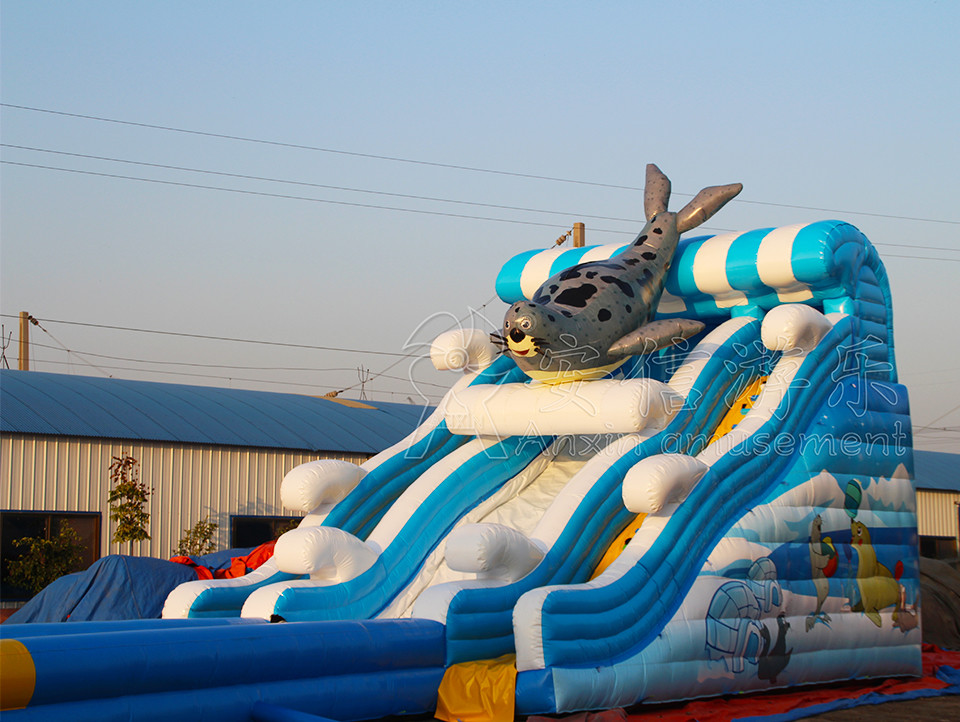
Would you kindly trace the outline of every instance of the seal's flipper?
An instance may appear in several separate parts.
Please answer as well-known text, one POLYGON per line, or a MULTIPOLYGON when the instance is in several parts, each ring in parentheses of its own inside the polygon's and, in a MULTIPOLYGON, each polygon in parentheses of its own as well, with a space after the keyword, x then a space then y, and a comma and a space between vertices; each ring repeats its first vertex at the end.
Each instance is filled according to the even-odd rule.
POLYGON ((677 228, 679 233, 683 233, 702 224, 713 215, 730 200, 740 193, 743 186, 739 183, 729 185, 708 187, 702 190, 682 209, 677 214, 677 228))
POLYGON ((614 343, 608 351, 609 356, 619 357, 640 354, 646 354, 675 344, 700 332, 705 326, 702 322, 685 319, 667 319, 651 322, 624 336, 614 343))
POLYGON ((646 170, 644 201, 644 211, 647 221, 651 220, 659 213, 667 210, 671 189, 671 183, 664 173, 654 164, 648 164, 646 170))

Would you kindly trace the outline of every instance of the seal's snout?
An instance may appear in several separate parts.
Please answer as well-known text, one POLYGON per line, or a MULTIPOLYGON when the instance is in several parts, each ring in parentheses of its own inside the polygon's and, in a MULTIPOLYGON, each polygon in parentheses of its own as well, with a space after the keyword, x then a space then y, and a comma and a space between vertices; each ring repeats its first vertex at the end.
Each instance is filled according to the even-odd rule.
POLYGON ((517 343, 522 342, 525 337, 525 333, 518 328, 514 327, 509 334, 510 339, 517 343))

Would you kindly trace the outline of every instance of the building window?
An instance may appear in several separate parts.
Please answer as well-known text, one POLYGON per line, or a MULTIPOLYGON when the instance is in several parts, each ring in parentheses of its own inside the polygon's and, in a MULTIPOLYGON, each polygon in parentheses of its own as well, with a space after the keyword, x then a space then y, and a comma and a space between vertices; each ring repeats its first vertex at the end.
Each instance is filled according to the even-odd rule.
POLYGON ((928 558, 944 560, 953 560, 958 558, 958 551, 956 538, 946 537, 920 536, 920 555, 928 558))
POLYGON ((84 570, 100 557, 100 534, 101 514, 96 512, 83 513, 17 511, 0 511, 0 559, 2 563, 0 570, 0 596, 5 600, 19 600, 31 597, 32 593, 9 584, 7 580, 9 562, 20 558, 24 551, 13 543, 17 540, 27 537, 49 539, 58 535, 63 525, 68 525, 76 531, 82 542, 81 563, 74 571, 84 570))
POLYGON ((303 517, 275 516, 254 516, 236 515, 231 517, 230 544, 231 548, 240 548, 253 547, 278 538, 283 533, 297 526, 303 517))

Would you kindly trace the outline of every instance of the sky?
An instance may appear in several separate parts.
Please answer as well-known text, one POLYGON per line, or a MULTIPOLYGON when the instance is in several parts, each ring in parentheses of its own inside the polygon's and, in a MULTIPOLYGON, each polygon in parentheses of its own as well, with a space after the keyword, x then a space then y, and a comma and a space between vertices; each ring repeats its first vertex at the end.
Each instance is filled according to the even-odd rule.
POLYGON ((494 280, 503 263, 522 250, 548 247, 576 221, 586 223, 588 244, 626 241, 641 228, 644 166, 654 161, 673 181, 675 210, 703 186, 741 181, 745 191, 700 229, 705 234, 834 219, 852 222, 878 247, 891 279, 899 377, 909 387, 916 448, 960 452, 960 289, 960 173, 959 4, 951 2, 287 2, 141 2, 2 0, 0 17, 0 299, 7 363, 16 368, 19 311, 27 311, 41 323, 31 329, 31 368, 42 371, 314 394, 342 389, 344 397, 435 403, 456 378, 433 370, 423 356, 433 336, 459 323, 489 330, 499 325, 506 305, 494 298, 494 280))

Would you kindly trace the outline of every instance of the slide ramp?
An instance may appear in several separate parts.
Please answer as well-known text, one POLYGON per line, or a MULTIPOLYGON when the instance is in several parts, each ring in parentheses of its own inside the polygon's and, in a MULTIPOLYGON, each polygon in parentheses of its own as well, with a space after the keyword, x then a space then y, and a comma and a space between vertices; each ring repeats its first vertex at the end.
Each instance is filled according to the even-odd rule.
MULTIPOLYGON (((802 683, 865 676, 915 673, 919 662, 919 636, 907 644, 900 629, 891 634, 850 608, 834 618, 829 665, 822 658, 825 625, 809 624, 809 608, 797 615, 801 595, 790 592, 777 567, 785 542, 798 546, 797 533, 806 553, 804 575, 782 563, 784 578, 809 576, 810 519, 830 508, 845 519, 843 481, 851 471, 898 485, 893 498, 909 486, 908 459, 887 433, 909 417, 904 388, 878 378, 858 417, 858 376, 845 375, 844 363, 854 345, 854 318, 837 316, 833 325, 808 306, 781 306, 764 319, 764 340, 800 350, 782 356, 755 407, 732 433, 697 456, 663 458, 628 482, 641 486, 654 474, 694 477, 695 486, 684 502, 649 517, 624 554, 601 576, 586 585, 541 588, 522 597, 515 611, 518 657, 517 708, 526 713, 614 707, 802 683), (837 450, 849 433, 864 431, 865 424, 873 424, 874 440, 870 449, 856 448, 853 461, 837 450), (759 506, 792 492, 800 513, 785 514, 782 505, 759 506), (772 640, 782 641, 782 649, 771 659, 772 640), (771 553, 758 557, 757 548, 767 544, 771 553), (783 532, 789 520, 801 528, 783 532), (791 322, 787 315, 810 317, 791 322)), ((908 504, 895 504, 882 521, 890 531, 887 552, 915 567, 916 550, 910 543, 915 520, 908 504)), ((625 487, 625 502, 634 490, 625 487)))

